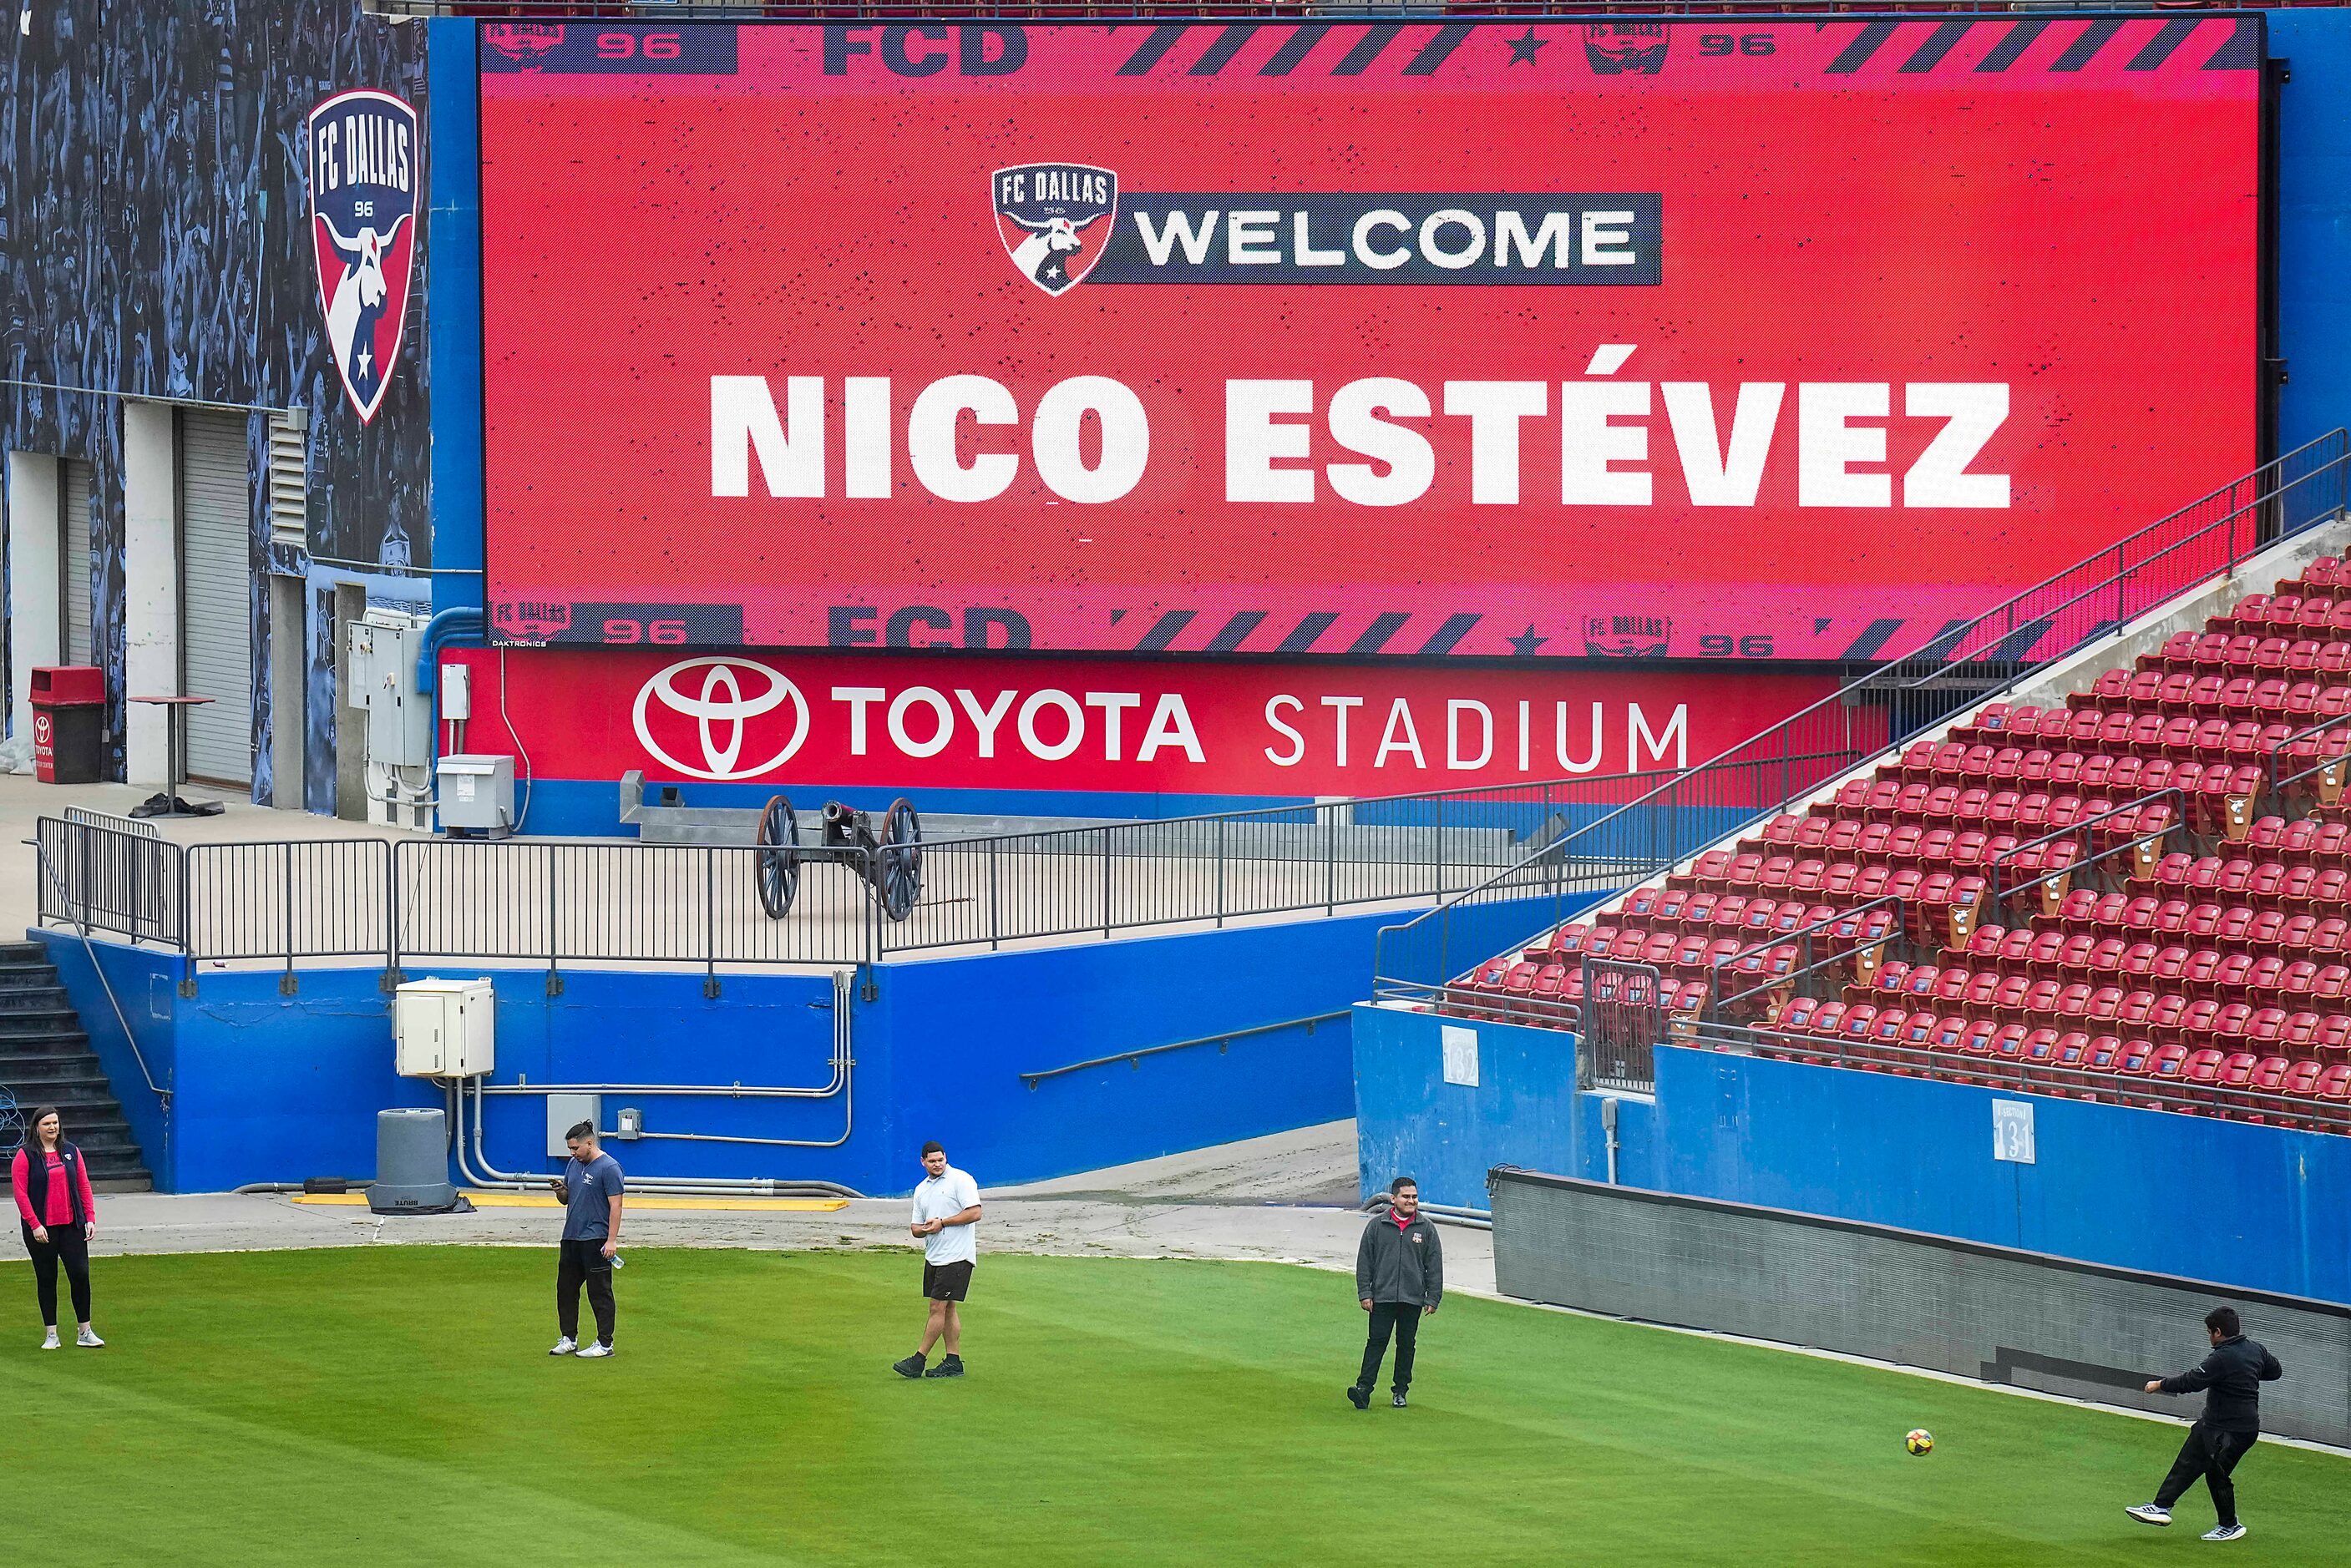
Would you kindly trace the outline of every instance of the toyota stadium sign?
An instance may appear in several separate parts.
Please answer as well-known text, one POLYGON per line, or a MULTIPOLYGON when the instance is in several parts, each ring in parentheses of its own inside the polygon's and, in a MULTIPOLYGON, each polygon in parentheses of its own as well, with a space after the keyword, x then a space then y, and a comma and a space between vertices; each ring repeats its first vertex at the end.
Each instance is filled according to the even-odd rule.
POLYGON ((488 601, 499 641, 817 649, 978 648, 1216 655, 1491 656, 1633 649, 1677 659, 1856 659, 1896 653, 2248 470, 2258 460, 2262 109, 2260 16, 2054 16, 1796 20, 762 25, 499 24, 480 54, 488 601))
POLYGON ((1531 672, 1512 669, 1284 666, 1246 661, 1126 661, 759 653, 693 656, 560 649, 504 661, 494 652, 454 650, 447 657, 473 663, 477 696, 467 744, 528 753, 539 778, 611 780, 637 768, 655 781, 1284 796, 1361 796, 1678 769, 1714 755, 1834 689, 1828 676, 1761 670, 1734 681, 1639 664, 1531 672))

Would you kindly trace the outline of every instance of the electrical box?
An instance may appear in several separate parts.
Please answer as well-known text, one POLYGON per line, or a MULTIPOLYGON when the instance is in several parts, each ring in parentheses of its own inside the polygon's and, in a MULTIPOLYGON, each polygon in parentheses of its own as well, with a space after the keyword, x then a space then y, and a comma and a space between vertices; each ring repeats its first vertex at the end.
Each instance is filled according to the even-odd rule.
POLYGON ((496 838, 510 835, 515 823, 514 759, 506 755, 453 754, 441 758, 437 765, 437 795, 441 828, 453 834, 476 833, 496 838))
POLYGON ((483 980, 423 979, 401 983, 395 997, 393 1013, 397 1074, 407 1076, 466 1077, 489 1075, 495 1067, 495 994, 491 981, 483 980))
POLYGON ((429 625, 425 617, 400 609, 376 606, 346 627, 344 704, 366 712, 365 784, 371 823, 419 831, 430 830, 433 814, 431 770, 435 753, 433 698, 416 688, 416 661, 429 625))
POLYGON ((394 767, 427 767, 434 758, 432 699, 416 689, 416 660, 427 624, 423 618, 397 610, 371 607, 361 619, 348 626, 347 704, 368 711, 367 758, 371 763, 394 767))
POLYGON ((571 1093, 568 1094, 550 1094, 546 1099, 548 1155, 551 1158, 567 1158, 569 1152, 566 1137, 569 1128, 583 1122, 601 1129, 601 1095, 571 1093))
POLYGON ((470 666, 463 663, 444 663, 439 666, 439 700, 442 718, 447 722, 469 721, 471 717, 470 666))

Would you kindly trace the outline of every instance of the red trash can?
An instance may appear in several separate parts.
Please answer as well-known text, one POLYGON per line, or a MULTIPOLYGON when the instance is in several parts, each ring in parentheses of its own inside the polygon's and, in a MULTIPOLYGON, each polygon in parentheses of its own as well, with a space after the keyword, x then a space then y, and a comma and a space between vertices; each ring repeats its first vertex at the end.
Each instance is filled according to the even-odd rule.
POLYGON ((106 701, 103 670, 92 666, 34 667, 30 678, 37 778, 41 782, 58 784, 87 784, 99 781, 106 701))

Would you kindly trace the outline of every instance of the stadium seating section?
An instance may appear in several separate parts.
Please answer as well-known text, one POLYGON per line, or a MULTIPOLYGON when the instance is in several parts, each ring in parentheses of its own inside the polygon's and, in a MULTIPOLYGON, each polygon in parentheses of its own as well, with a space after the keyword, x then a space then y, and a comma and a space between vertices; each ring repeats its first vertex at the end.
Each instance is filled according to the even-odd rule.
POLYGON ((2351 1093, 2351 802, 2342 798, 2343 758, 2351 748, 2351 569, 2332 556, 2068 696, 2062 708, 1995 702, 1808 804, 1757 825, 1671 875, 1482 966, 1447 989, 1448 1009, 1534 1025, 1574 1026, 1591 958, 1654 968, 1667 1011, 1710 1024, 1698 1038, 1719 1041, 1735 1025, 1753 1050, 1871 1069, 2012 1085, 2040 1067, 2061 1093, 2251 1119, 2340 1127, 2351 1093))

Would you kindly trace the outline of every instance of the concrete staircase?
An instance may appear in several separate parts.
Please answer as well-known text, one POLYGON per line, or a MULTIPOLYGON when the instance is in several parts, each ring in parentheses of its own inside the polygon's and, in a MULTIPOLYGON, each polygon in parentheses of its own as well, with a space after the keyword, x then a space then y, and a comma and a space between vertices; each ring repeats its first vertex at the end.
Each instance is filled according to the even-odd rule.
POLYGON ((72 1003, 41 943, 20 941, 0 943, 0 1086, 13 1093, 28 1124, 35 1106, 47 1105, 57 1107, 67 1137, 82 1150, 93 1186, 103 1191, 144 1191, 152 1184, 140 1147, 72 1003))

